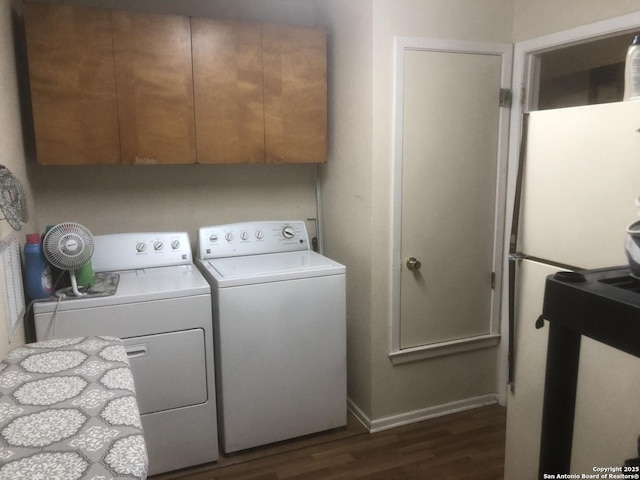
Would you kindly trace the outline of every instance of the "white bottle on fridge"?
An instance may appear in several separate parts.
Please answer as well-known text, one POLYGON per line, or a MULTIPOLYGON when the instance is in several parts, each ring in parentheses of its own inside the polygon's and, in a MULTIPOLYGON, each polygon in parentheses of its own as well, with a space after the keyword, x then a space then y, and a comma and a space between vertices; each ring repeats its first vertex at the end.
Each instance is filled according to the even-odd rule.
POLYGON ((636 100, 640 99, 640 35, 636 35, 628 49, 626 56, 625 65, 624 88, 624 100, 636 100))

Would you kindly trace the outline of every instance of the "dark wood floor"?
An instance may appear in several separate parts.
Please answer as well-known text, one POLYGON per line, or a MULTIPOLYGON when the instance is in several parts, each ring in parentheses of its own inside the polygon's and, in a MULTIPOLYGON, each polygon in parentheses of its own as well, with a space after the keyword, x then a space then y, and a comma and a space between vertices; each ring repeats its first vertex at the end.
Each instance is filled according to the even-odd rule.
POLYGON ((344 480, 348 479, 399 480, 427 479, 448 480, 503 480, 503 472, 506 410, 497 404, 370 434, 351 416, 347 428, 223 457, 217 463, 150 477, 154 480, 277 480, 281 479, 302 480, 344 480))

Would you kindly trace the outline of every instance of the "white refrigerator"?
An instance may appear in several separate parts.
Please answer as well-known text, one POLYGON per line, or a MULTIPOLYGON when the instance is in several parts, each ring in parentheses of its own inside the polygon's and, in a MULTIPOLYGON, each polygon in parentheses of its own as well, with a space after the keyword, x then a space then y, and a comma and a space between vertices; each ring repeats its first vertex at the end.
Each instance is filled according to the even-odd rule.
MULTIPOLYGON (((513 331, 512 384, 507 397, 507 423, 505 461, 505 480, 537 479, 538 471, 548 325, 538 330, 534 324, 541 314, 546 276, 561 270, 604 268, 627 264, 624 249, 627 225, 640 218, 634 201, 640 194, 640 102, 613 103, 533 112, 529 114, 522 174, 517 242, 518 259, 515 263, 515 319, 513 331)), ((582 337, 571 464, 571 474, 593 474, 596 467, 622 466, 625 459, 638 456, 637 441, 640 431, 640 359, 582 337)))

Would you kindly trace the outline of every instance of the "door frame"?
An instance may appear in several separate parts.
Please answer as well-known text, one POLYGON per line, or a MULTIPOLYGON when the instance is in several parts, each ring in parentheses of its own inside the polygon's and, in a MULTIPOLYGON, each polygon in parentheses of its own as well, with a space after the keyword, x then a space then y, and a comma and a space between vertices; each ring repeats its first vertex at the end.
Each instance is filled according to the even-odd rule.
MULTIPOLYGON (((515 43, 512 87, 512 106, 510 116, 508 155, 508 175, 506 187, 507 193, 505 209, 506 217, 502 252, 509 252, 511 226, 514 206, 518 159, 520 154, 520 140, 522 125, 522 115, 530 110, 531 106, 537 102, 538 80, 536 73, 539 54, 611 36, 638 31, 640 27, 640 12, 607 19, 524 41, 515 43)), ((500 353, 498 400, 501 405, 506 405, 508 376, 508 342, 501 342, 500 353)), ((503 295, 501 307, 501 331, 505 339, 509 333, 508 326, 509 296, 503 295)), ((509 286, 508 275, 504 274, 502 278, 502 292, 508 292, 509 286)), ((504 262, 503 268, 508 263, 504 262)))
POLYGON ((501 73, 500 88, 509 88, 511 84, 513 45, 502 43, 474 42, 414 37, 395 37, 394 108, 392 204, 392 260, 391 279, 392 293, 390 317, 391 321, 391 341, 389 357, 395 365, 438 356, 496 346, 500 338, 500 323, 499 319, 503 263, 503 231, 505 224, 504 207, 506 200, 506 181, 507 177, 509 108, 501 108, 499 119, 499 135, 497 169, 493 251, 493 270, 496 276, 492 300, 490 334, 458 340, 402 349, 400 335, 401 285, 402 185, 403 155, 404 81, 405 52, 419 50, 437 52, 493 55, 501 57, 501 73))

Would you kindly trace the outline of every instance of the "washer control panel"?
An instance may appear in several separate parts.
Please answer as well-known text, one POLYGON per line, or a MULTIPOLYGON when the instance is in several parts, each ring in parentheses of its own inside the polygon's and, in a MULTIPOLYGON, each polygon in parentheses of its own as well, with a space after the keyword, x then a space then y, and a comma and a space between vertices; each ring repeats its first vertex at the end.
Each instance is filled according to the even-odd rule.
POLYGON ((148 233, 127 233, 95 236, 95 247, 92 261, 93 269, 97 272, 141 269, 148 268, 191 264, 193 260, 188 232, 150 232, 148 233))
POLYGON ((199 228, 198 258, 203 259, 297 251, 310 249, 309 241, 305 223, 301 221, 263 221, 203 227, 199 228))

